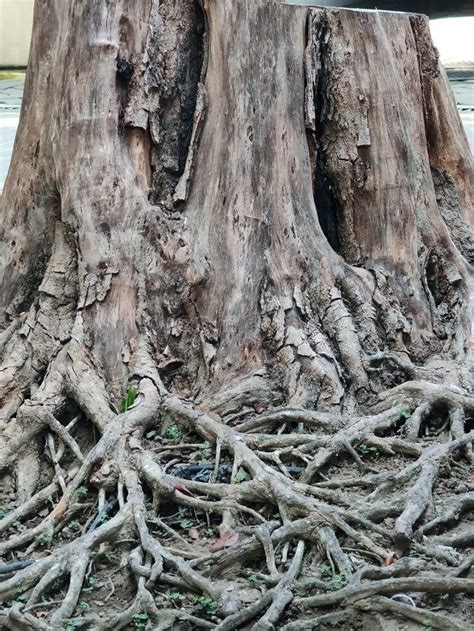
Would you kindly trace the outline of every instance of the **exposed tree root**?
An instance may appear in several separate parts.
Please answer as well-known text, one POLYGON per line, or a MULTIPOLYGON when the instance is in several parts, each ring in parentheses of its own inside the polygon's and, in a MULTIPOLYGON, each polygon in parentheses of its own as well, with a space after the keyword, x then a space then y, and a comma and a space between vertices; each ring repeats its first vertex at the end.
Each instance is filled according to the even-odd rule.
POLYGON ((405 618, 410 619, 424 625, 425 627, 429 625, 436 629, 443 631, 448 631, 453 628, 456 631, 463 631, 466 627, 448 616, 418 608, 414 606, 388 598, 382 597, 376 597, 365 600, 361 600, 355 604, 355 608, 363 610, 394 614, 401 618, 405 618))
POLYGON ((471 257, 470 154, 428 35, 428 27, 419 16, 395 16, 291 7, 291 3, 214 1, 49 3, 36 13, 27 104, 2 204, 0 351, 0 505, 0 626, 11 629, 218 628, 289 629, 324 628, 374 611, 446 627, 445 605, 453 628, 466 627, 466 619, 453 620, 450 595, 472 595, 472 454, 474 402, 469 354, 471 268, 455 244, 471 257), (49 75, 52 63, 61 79, 61 91, 49 75), (196 465, 201 474, 184 476, 183 470, 196 465))
MULTIPOLYGON (((135 372, 139 383, 137 403, 121 414, 112 414, 103 384, 80 346, 68 349, 72 362, 59 380, 48 377, 34 399, 23 402, 17 414, 29 420, 28 438, 45 442, 49 472, 38 491, 33 484, 28 497, 0 520, 0 551, 4 557, 0 595, 5 606, 0 615, 4 628, 62 629, 80 625, 93 629, 126 628, 140 620, 149 621, 153 628, 178 628, 183 622, 195 628, 235 629, 251 623, 254 630, 318 628, 361 611, 380 612, 430 623, 435 628, 462 628, 464 624, 417 603, 422 594, 474 594, 474 580, 463 577, 472 565, 472 554, 464 557, 457 551, 472 548, 472 531, 460 531, 449 537, 441 535, 450 525, 460 526, 472 507, 472 490, 451 497, 442 514, 432 515, 437 485, 455 467, 471 476, 465 448, 472 444, 473 433, 466 433, 462 419, 474 410, 473 398, 456 388, 423 382, 408 382, 382 395, 374 415, 356 418, 338 417, 297 408, 277 408, 231 426, 166 391, 145 349, 138 349, 135 372), (135 595, 128 606, 112 616, 79 608, 86 597, 88 580, 104 550, 117 551, 120 566, 135 584, 135 595), (210 452, 215 445, 214 473, 207 482, 180 478, 168 471, 176 453, 182 463, 197 447, 210 452), (94 443, 83 442, 81 414, 58 421, 66 391, 99 432, 94 443), (170 440, 166 450, 146 438, 173 424, 180 443, 170 440), (240 597, 249 576, 261 595, 245 606, 240 597), (430 426, 432 409, 446 411, 443 433, 430 426), (200 521, 218 538, 212 552, 206 552, 200 521), (233 464, 229 481, 215 481, 221 462, 233 464), (319 617, 291 622, 300 611, 323 608, 319 617), (170 606, 170 585, 181 607, 170 606), (178 511, 178 529, 168 510, 178 511), (196 524, 193 541, 186 522, 196 524), (396 472, 390 462, 384 471, 385 458, 395 459, 396 472), (96 499, 82 504, 81 495, 96 499), (34 615, 42 607, 45 619, 34 615), (226 583, 225 574, 236 578, 226 583)), ((14 453, 23 438, 10 436, 8 423, 2 457, 3 467, 14 466, 14 453)))

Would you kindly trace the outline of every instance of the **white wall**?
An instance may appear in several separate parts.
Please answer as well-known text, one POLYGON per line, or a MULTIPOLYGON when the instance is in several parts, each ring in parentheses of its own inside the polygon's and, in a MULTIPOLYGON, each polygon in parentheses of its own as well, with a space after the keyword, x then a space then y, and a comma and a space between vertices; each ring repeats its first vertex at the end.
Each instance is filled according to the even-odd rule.
POLYGON ((439 19, 431 21, 431 31, 434 42, 440 53, 441 61, 447 66, 465 65, 474 68, 474 17, 457 17, 455 18, 439 19))
POLYGON ((33 14, 34 0, 0 0, 0 67, 11 67, 26 66, 27 62, 31 35, 33 14))

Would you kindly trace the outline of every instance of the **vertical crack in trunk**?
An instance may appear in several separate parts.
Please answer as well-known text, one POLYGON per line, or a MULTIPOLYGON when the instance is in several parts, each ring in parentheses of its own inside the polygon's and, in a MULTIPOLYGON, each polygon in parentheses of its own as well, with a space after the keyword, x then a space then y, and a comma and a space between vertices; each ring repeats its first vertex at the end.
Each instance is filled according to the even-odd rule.
POLYGON ((150 77, 154 78, 154 85, 150 86, 157 95, 158 108, 150 114, 150 127, 153 144, 151 152, 152 174, 152 183, 150 199, 153 203, 168 201, 173 197, 179 182, 185 171, 192 140, 196 109, 200 105, 199 92, 205 56, 205 35, 206 29, 204 12, 197 0, 167 0, 160 4, 157 27, 151 39, 148 51, 150 58, 150 77))
POLYGON ((340 253, 338 209, 338 203, 324 172, 324 166, 322 158, 322 129, 324 122, 324 94, 325 74, 324 59, 325 45, 328 32, 326 13, 323 9, 319 11, 309 11, 306 30, 307 49, 305 54, 306 106, 307 136, 311 162, 314 198, 320 224, 322 230, 329 243, 335 252, 340 253))

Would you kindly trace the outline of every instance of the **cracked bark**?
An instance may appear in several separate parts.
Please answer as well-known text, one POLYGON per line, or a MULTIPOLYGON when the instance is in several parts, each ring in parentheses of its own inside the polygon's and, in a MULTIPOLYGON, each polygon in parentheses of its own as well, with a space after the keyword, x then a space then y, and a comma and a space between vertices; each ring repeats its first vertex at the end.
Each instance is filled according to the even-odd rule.
MULTIPOLYGON (((15 511, 24 520, 46 500, 39 480, 44 436, 55 467, 47 488, 63 496, 44 520, 0 545, 1 553, 34 545, 35 536, 61 528, 78 488, 91 479, 102 497, 116 488, 120 509, 110 522, 79 538, 77 560, 66 545, 0 584, 0 595, 11 597, 35 586, 34 600, 59 577, 71 577, 65 601, 50 617, 57 628, 74 613, 84 575, 92 550, 125 529, 136 532, 141 545, 129 558, 137 582, 137 599, 112 622, 121 629, 143 608, 153 617, 158 615, 151 593, 167 566, 177 579, 213 598, 223 596, 221 627, 260 617, 256 629, 276 626, 294 597, 300 567, 322 550, 337 571, 349 575, 354 567, 340 540, 347 537, 381 561, 393 540, 403 556, 429 507, 444 459, 470 455, 472 436, 467 430, 472 409, 470 358, 473 163, 452 96, 430 40, 427 19, 406 14, 317 9, 261 0, 153 0, 75 3, 46 1, 37 7, 23 109, 13 159, 1 201, 0 254, 0 465, 16 477, 19 504, 15 511), (225 524, 268 504, 278 509, 284 524, 265 539, 267 547, 281 541, 294 560, 260 602, 238 614, 235 599, 218 592, 201 571, 155 542, 148 531, 142 478, 155 496, 206 511, 212 501, 225 524), (246 484, 189 483, 199 497, 194 500, 175 490, 176 483, 144 445, 144 431, 178 421, 201 440, 208 440, 252 477, 246 484), (399 482, 413 481, 417 496, 394 492, 384 473, 368 476, 358 450, 361 443, 387 455, 400 454, 417 459, 397 472, 399 482), (337 492, 322 488, 321 474, 344 454, 355 461, 363 477, 334 482, 337 492), (445 417, 450 436, 428 447, 419 436, 439 413, 445 417), (88 419, 99 435, 86 453, 71 434, 88 419), (351 483, 374 491, 356 511, 342 494, 351 483), (132 383, 140 392, 134 406, 119 415, 121 401, 132 383), (385 513, 397 516, 393 532, 376 531, 385 513), (286 465, 294 461, 307 468, 298 481, 287 475, 286 465), (311 522, 311 534, 292 526, 301 519, 311 522), (61 462, 65 451, 77 462, 61 462), (370 538, 385 532, 383 544, 370 538)), ((388 608, 375 581, 371 588, 345 587, 368 607, 388 608)), ((1 614, 4 624, 31 624, 31 615, 15 609, 1 614)), ((472 592, 472 582, 446 578, 450 590, 472 592)), ((242 545, 242 559, 264 545, 252 539, 242 545)), ((227 551, 210 557, 216 565, 233 554, 227 551)), ((340 606, 346 591, 326 601, 340 606)), ((327 603, 321 595, 310 603, 327 603)))

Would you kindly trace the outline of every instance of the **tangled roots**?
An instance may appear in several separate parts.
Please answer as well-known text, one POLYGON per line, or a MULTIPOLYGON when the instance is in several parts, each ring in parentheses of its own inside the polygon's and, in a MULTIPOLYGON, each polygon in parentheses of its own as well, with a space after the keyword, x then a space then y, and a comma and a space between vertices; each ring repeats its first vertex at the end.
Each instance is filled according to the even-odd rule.
POLYGON ((50 372, 34 397, 21 404, 14 419, 4 425, 0 461, 6 472, 16 472, 16 501, 4 501, 0 523, 2 564, 0 568, 1 624, 8 629, 141 628, 195 628, 232 630, 251 623, 254 630, 316 628, 370 614, 405 618, 437 628, 465 628, 465 620, 440 613, 439 604, 455 608, 456 594, 474 594, 474 580, 467 577, 474 562, 472 530, 465 527, 473 507, 471 422, 474 399, 458 388, 413 380, 384 393, 368 417, 337 416, 295 407, 278 408, 227 423, 166 391, 151 361, 144 356, 137 372, 138 390, 119 414, 111 410, 105 388, 83 351, 69 352, 70 363, 50 372))

